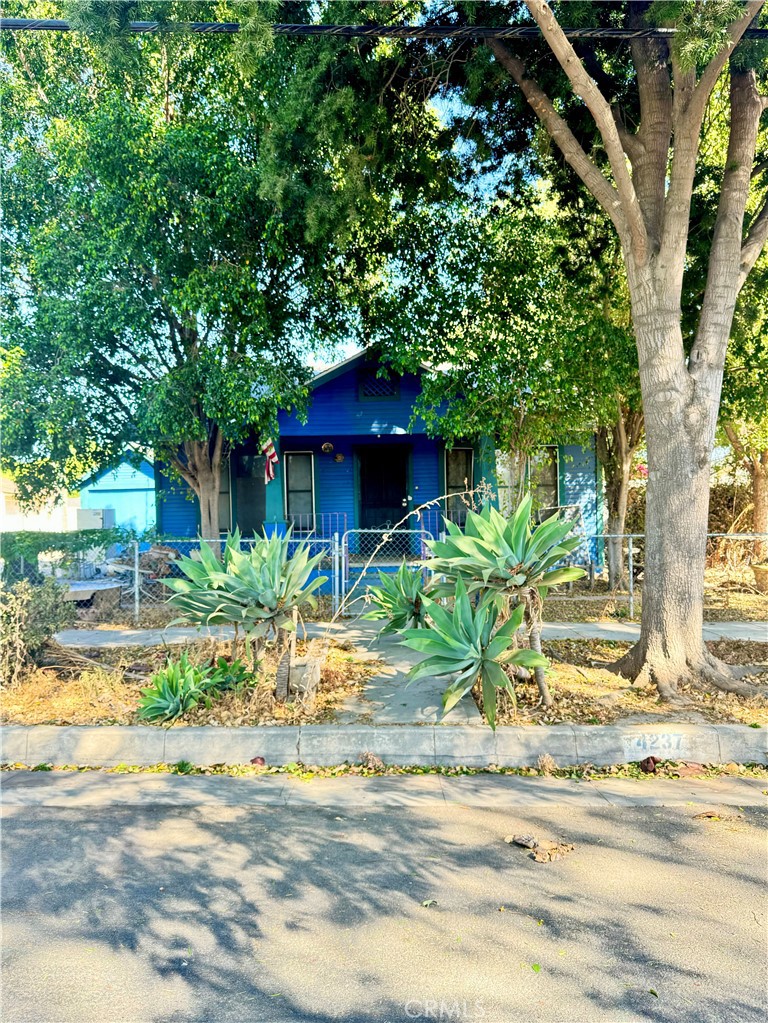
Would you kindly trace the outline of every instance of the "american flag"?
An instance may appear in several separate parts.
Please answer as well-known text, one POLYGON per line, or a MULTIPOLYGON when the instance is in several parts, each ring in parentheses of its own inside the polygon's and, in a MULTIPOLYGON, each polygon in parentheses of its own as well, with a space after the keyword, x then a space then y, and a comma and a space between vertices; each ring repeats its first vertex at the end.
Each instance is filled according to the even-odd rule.
POLYGON ((279 460, 273 440, 269 438, 262 446, 262 453, 266 456, 265 467, 265 485, 275 479, 276 472, 275 467, 279 464, 279 460))

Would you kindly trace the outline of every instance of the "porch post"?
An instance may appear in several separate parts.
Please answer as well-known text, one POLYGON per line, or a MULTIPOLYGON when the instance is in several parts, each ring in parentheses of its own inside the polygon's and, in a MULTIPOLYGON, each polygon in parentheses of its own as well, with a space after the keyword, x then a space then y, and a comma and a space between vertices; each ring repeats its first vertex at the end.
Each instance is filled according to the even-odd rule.
POLYGON ((496 471, 496 460, 494 440, 491 436, 484 435, 477 441, 475 448, 474 487, 484 481, 493 490, 492 504, 498 508, 498 485, 496 471))

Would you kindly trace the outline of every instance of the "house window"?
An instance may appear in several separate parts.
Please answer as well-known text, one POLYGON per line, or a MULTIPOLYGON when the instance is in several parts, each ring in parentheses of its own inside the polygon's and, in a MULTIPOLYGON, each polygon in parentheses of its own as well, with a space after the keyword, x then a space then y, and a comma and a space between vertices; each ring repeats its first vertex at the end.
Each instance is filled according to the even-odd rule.
POLYGON ((533 499, 534 514, 539 521, 554 513, 559 508, 559 473, 558 450, 556 446, 548 446, 541 449, 529 458, 529 482, 533 499))
POLYGON ((285 483, 287 520, 297 528, 311 528, 311 518, 314 512, 314 477, 313 456, 311 452, 286 452, 285 457, 285 483))
POLYGON ((231 532, 232 524, 231 487, 230 482, 230 467, 229 462, 225 462, 222 466, 221 470, 219 495, 218 502, 218 510, 219 528, 220 532, 231 532))
POLYGON ((376 369, 361 369, 358 375, 358 396, 361 401, 397 400, 399 396, 399 381, 394 378, 378 377, 376 369))
POLYGON ((468 506, 465 499, 461 495, 466 491, 472 489, 473 473, 473 450, 469 448, 452 448, 445 451, 446 492, 448 496, 446 502, 447 517, 451 521, 461 525, 465 523, 468 506))

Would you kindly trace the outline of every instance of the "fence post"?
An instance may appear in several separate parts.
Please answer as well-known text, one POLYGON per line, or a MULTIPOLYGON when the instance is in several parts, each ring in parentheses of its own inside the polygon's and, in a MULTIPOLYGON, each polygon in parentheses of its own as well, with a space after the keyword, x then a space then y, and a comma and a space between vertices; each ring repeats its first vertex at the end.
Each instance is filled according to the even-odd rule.
POLYGON ((634 621, 634 583, 633 560, 633 543, 634 535, 629 535, 628 544, 628 566, 629 606, 629 619, 634 621))
POLYGON ((140 618, 140 582, 139 559, 139 543, 136 539, 133 543, 134 552, 134 616, 135 624, 138 626, 140 618))
POLYGON ((332 551, 332 610, 334 615, 339 611, 339 595, 341 590, 340 575, 339 536, 338 532, 334 532, 333 536, 332 551))

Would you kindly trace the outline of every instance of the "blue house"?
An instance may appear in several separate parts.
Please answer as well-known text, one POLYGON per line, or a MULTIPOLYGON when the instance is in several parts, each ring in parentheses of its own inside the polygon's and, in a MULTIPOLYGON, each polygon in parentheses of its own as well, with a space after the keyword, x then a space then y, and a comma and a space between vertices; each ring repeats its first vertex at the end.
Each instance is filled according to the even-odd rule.
POLYGON ((113 510, 115 526, 132 529, 139 533, 153 529, 157 520, 156 503, 155 469, 152 463, 144 458, 137 466, 125 457, 118 465, 98 472, 83 483, 80 488, 80 507, 86 509, 113 510))
MULTIPOLYGON (((448 446, 443 440, 429 437, 422 421, 411 425, 414 404, 421 390, 418 375, 380 375, 380 365, 365 352, 316 374, 307 421, 303 424, 296 415, 285 413, 279 415, 279 436, 273 438, 279 458, 275 479, 265 484, 264 459, 257 436, 232 452, 220 499, 220 527, 222 532, 238 526, 244 535, 292 524, 295 533, 320 539, 347 534, 350 553, 365 554, 373 545, 376 531, 387 530, 413 510, 448 494, 408 523, 415 531, 438 537, 443 514, 461 523, 467 509, 459 494, 483 481, 496 488, 496 459, 492 437, 471 438, 448 446)), ((555 446, 544 451, 545 468, 536 474, 540 505, 578 506, 582 528, 587 535, 602 531, 600 472, 593 447, 555 446)), ((171 537, 197 537, 199 512, 186 487, 175 484, 157 472, 157 531, 171 537)), ((401 553, 417 553, 418 537, 414 535, 404 550, 405 537, 398 537, 401 553)))

